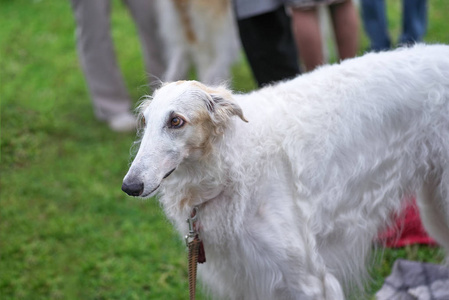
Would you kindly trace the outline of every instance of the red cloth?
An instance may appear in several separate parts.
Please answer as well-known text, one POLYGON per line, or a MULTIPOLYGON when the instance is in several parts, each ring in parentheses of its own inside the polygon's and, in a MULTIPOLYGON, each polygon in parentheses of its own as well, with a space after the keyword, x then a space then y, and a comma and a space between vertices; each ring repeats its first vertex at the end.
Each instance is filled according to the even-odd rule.
POLYGON ((436 245, 436 243, 426 232, 421 222, 418 207, 414 198, 405 208, 395 219, 395 224, 390 228, 378 235, 378 240, 387 247, 401 247, 413 244, 419 244, 436 245))

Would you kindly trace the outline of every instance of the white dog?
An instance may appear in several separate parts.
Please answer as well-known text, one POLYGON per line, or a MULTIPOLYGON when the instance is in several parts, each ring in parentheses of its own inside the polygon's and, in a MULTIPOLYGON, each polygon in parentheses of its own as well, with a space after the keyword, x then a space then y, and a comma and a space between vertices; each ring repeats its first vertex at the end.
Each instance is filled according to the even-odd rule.
POLYGON ((192 62, 195 66, 199 80, 207 84, 217 84, 229 79, 231 65, 238 57, 240 47, 235 22, 233 15, 231 0, 157 0, 157 5, 161 36, 164 43, 168 67, 163 81, 172 81, 185 79, 192 62))
POLYGON ((426 229, 445 249, 449 251, 449 46, 429 46, 419 45, 412 48, 367 55, 332 66, 326 66, 290 81, 267 87, 246 95, 236 95, 222 87, 211 88, 193 80, 166 84, 155 92, 153 100, 143 103, 141 110, 146 122, 139 150, 124 180, 122 190, 133 196, 150 197, 158 192, 165 211, 182 235, 188 232, 186 220, 197 206, 199 233, 204 243, 207 260, 199 269, 200 277, 217 297, 236 299, 343 299, 353 287, 361 284, 372 243, 380 229, 388 225, 390 215, 401 208, 401 200, 420 190, 420 209, 426 229))

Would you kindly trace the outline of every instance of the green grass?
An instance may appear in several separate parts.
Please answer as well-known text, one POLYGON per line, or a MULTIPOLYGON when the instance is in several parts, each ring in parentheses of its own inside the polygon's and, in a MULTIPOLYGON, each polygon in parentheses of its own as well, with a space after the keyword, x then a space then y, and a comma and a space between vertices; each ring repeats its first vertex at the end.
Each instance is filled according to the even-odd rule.
MULTIPOLYGON (((141 201, 129 198, 120 191, 122 177, 126 173, 134 134, 112 133, 105 124, 95 120, 83 76, 79 68, 74 41, 74 23, 69 1, 49 0, 0 0, 0 81, 1 95, 0 244, 0 299, 181 299, 187 296, 187 269, 185 248, 181 239, 164 216, 156 200, 141 201)), ((139 44, 133 24, 122 4, 114 0, 112 20, 114 38, 118 45, 127 45, 117 49, 118 58, 131 95, 135 101, 148 92, 139 44)), ((387 249, 374 268, 371 292, 376 291, 390 271, 394 260, 400 257, 423 261, 439 262, 442 258, 438 248, 420 247, 415 246, 398 250, 387 249)), ((430 4, 430 24, 426 41, 448 43, 447 24, 443 14, 449 10, 449 2, 442 0, 433 0, 430 4)), ((248 91, 255 88, 251 73, 242 55, 242 61, 233 68, 233 87, 240 91, 248 91)), ((398 19, 399 1, 391 1, 389 13, 393 34, 399 34, 398 19)), ((361 48, 366 47, 366 38, 362 37, 361 48)))

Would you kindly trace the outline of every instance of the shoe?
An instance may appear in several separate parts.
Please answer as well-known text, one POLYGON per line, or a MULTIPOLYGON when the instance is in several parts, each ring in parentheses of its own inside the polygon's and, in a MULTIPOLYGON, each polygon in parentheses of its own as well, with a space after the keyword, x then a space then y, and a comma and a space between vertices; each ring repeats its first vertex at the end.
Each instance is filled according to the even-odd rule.
POLYGON ((109 127, 114 131, 119 132, 130 132, 134 130, 136 130, 137 125, 137 121, 134 115, 129 112, 125 112, 111 117, 108 120, 109 127))

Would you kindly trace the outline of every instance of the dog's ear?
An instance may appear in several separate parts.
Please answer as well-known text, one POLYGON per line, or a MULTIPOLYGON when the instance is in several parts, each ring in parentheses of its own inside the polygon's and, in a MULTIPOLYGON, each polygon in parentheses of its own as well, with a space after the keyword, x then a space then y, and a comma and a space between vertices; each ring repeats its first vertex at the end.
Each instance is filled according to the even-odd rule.
POLYGON ((237 116, 245 122, 248 122, 244 116, 241 108, 232 98, 231 93, 227 92, 224 93, 220 92, 209 93, 210 98, 206 104, 207 108, 213 122, 217 125, 223 125, 233 116, 237 116))

